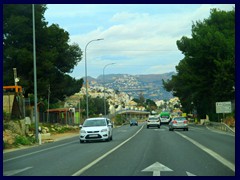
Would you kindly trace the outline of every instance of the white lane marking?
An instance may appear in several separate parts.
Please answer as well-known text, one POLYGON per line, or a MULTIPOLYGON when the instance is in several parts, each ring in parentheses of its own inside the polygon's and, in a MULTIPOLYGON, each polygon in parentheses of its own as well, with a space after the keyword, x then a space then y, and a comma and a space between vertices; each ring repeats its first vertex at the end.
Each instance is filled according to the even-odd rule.
POLYGON ((134 137, 142 130, 144 126, 142 126, 134 135, 130 137, 126 140, 117 146, 101 156, 84 167, 72 175, 73 176, 78 176, 80 175, 85 171, 97 163, 110 154, 119 148, 130 140, 134 137))
POLYGON ((190 176, 196 176, 196 175, 186 171, 187 175, 190 176))
POLYGON ((34 167, 27 167, 23 169, 12 170, 3 172, 3 175, 6 176, 11 176, 19 173, 27 170, 32 168, 34 167))
POLYGON ((213 151, 199 143, 192 139, 180 133, 175 131, 178 134, 184 138, 191 142, 198 147, 210 155, 223 164, 229 168, 234 172, 235 172, 235 164, 232 163, 226 159, 221 156, 217 153, 213 151))
POLYGON ((160 176, 162 170, 163 171, 173 171, 173 170, 162 164, 158 162, 155 162, 155 163, 149 166, 143 170, 141 171, 144 172, 153 172, 153 176, 160 176))
POLYGON ((154 129, 154 131, 166 131, 166 129, 154 129))
POLYGON ((70 142, 68 143, 67 143, 59 145, 52 147, 37 151, 35 151, 31 153, 26 154, 12 158, 5 160, 2 162, 6 162, 17 159, 28 156, 42 152, 52 149, 53 149, 63 146, 73 143, 75 142, 70 142))

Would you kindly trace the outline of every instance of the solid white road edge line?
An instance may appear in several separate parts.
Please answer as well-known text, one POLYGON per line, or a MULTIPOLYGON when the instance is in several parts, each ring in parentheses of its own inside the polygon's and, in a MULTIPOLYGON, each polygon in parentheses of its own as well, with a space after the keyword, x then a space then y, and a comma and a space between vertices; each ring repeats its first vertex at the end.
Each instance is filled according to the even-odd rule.
POLYGON ((78 171, 71 176, 78 176, 80 175, 85 171, 97 163, 110 154, 119 148, 123 145, 130 140, 140 132, 144 126, 142 126, 135 134, 120 144, 106 153, 90 163, 78 171))
POLYGON ((190 138, 178 132, 175 132, 184 138, 191 142, 198 147, 210 155, 223 164, 229 168, 234 172, 235 172, 235 165, 221 156, 215 152, 206 147, 190 138))

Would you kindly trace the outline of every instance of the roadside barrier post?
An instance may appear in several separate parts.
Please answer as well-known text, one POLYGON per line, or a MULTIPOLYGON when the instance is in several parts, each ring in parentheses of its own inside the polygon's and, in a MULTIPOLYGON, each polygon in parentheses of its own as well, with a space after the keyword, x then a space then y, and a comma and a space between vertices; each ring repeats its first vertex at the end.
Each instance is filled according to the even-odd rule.
POLYGON ((40 125, 38 131, 38 135, 39 145, 43 144, 42 143, 42 138, 41 133, 42 131, 40 125))

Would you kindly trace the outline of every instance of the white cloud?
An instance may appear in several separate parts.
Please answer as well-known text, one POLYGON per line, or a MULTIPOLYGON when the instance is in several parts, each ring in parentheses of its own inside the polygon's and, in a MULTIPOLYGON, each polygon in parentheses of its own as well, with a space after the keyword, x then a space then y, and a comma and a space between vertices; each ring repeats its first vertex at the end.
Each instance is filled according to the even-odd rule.
MULTIPOLYGON (((48 13, 53 17, 59 17, 59 19, 69 17, 69 22, 64 22, 63 25, 67 30, 74 31, 74 34, 70 34, 71 42, 77 42, 83 51, 87 43, 91 40, 101 38, 105 40, 91 43, 87 49, 87 53, 89 68, 89 75, 95 77, 101 74, 102 68, 105 64, 114 62, 118 63, 109 69, 109 73, 112 70, 117 73, 124 73, 135 74, 151 73, 152 72, 160 73, 174 71, 175 67, 183 57, 182 53, 177 49, 176 42, 183 36, 191 37, 191 29, 192 23, 209 17, 211 8, 218 8, 225 10, 232 10, 233 5, 208 5, 177 5, 171 6, 155 5, 140 6, 134 5, 123 5, 119 6, 111 5, 87 5, 51 6, 48 8, 55 8, 56 10, 48 13), (79 29, 84 29, 84 33, 79 29), (73 23, 72 19, 76 20, 73 23)), ((73 75, 77 77, 84 76, 83 68, 76 68, 73 75)), ((79 63, 79 66, 83 67, 84 63, 79 63)))

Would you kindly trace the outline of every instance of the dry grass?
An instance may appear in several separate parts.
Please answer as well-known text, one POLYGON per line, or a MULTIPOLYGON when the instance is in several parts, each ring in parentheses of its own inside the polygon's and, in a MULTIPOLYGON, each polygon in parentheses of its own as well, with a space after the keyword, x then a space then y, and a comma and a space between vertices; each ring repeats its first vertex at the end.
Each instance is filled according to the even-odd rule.
POLYGON ((231 116, 227 117, 228 118, 224 119, 224 123, 231 127, 235 127, 235 118, 233 117, 229 117, 231 116))

